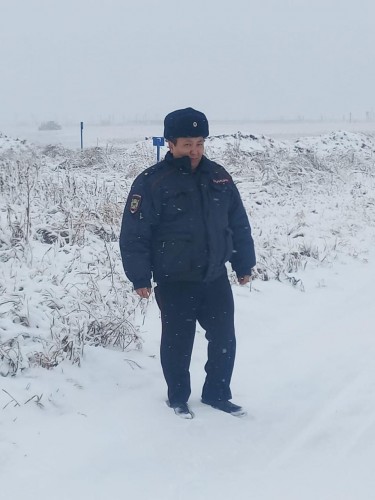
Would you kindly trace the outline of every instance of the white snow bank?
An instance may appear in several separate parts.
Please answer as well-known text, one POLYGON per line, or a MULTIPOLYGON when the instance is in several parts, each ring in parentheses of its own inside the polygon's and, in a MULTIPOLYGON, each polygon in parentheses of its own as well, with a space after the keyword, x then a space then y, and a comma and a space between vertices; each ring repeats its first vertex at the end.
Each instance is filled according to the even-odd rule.
MULTIPOLYGON (((33 363, 52 368, 66 357, 79 364, 85 344, 122 347, 139 347, 142 341, 138 332, 142 315, 137 301, 124 277, 117 243, 123 206, 133 178, 146 166, 152 163, 153 149, 150 141, 142 141, 123 149, 93 148, 78 153, 59 146, 31 147, 25 150, 22 142, 5 139, 13 147, 3 152, 0 173, 0 262, 0 371, 4 376, 18 373, 33 363)), ((251 219, 258 258, 255 275, 264 280, 277 279, 304 289, 303 269, 328 265, 346 255, 366 260, 368 248, 373 244, 375 218, 373 138, 362 134, 338 132, 324 136, 300 139, 294 142, 278 141, 262 136, 238 134, 212 137, 207 140, 207 155, 227 166, 238 186, 251 219)))

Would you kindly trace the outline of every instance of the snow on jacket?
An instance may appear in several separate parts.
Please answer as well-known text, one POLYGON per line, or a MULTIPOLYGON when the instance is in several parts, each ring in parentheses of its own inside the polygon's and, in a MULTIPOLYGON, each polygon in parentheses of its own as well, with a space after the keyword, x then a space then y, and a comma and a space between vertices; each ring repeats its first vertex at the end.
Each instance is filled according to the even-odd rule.
POLYGON ((120 249, 125 272, 135 289, 151 286, 151 277, 155 282, 197 280, 212 281, 226 272, 225 263, 229 261, 238 276, 250 275, 255 262, 255 251, 249 221, 238 191, 229 173, 221 166, 203 156, 199 166, 193 171, 188 157, 175 159, 169 151, 164 160, 147 169, 135 179, 125 206, 120 237, 120 249))

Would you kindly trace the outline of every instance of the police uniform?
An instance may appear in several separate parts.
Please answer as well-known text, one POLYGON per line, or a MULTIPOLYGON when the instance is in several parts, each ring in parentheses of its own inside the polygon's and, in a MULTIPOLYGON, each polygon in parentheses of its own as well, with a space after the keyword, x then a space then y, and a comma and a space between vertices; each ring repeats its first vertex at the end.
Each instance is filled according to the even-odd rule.
MULTIPOLYGON (((223 167, 203 156, 199 166, 193 171, 189 157, 174 158, 169 151, 164 160, 147 169, 134 180, 124 211, 120 239, 120 248, 125 272, 135 289, 150 288, 152 279, 156 283, 155 294, 162 318, 161 362, 168 389, 168 399, 171 406, 187 402, 190 395, 190 378, 189 369, 197 320, 204 329, 208 343, 208 360, 205 366, 206 378, 202 393, 202 400, 211 402, 231 399, 230 382, 234 364, 236 345, 234 326, 234 311, 232 291, 227 277, 226 262, 230 262, 233 269, 239 277, 250 275, 255 262, 254 246, 249 222, 238 191, 230 175, 223 167)), ((173 112, 165 118, 165 135, 167 139, 182 137, 208 137, 208 125, 205 115, 191 108, 173 112)))

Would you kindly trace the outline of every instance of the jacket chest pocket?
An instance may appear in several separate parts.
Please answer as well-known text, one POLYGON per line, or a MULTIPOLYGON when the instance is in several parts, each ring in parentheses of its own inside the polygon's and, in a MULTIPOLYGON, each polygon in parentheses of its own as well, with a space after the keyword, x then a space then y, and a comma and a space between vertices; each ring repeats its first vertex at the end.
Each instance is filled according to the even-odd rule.
POLYGON ((212 184, 210 191, 210 196, 212 207, 218 212, 223 214, 227 214, 230 206, 231 192, 225 184, 212 184))
POLYGON ((162 206, 162 218, 165 220, 175 219, 177 217, 181 216, 187 213, 189 209, 189 196, 187 191, 167 191, 163 193, 162 206))

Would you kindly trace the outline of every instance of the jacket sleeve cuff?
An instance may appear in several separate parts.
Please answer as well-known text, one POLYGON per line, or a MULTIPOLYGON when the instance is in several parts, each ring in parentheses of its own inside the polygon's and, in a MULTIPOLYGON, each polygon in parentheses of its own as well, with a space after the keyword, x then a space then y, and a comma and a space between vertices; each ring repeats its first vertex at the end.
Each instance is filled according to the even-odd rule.
POLYGON ((133 282, 133 286, 134 290, 136 290, 142 288, 151 288, 151 282, 148 280, 145 280, 141 281, 133 282))
POLYGON ((248 270, 245 270, 247 271, 241 272, 235 271, 237 276, 237 278, 243 277, 246 276, 251 276, 252 274, 252 269, 248 270))

